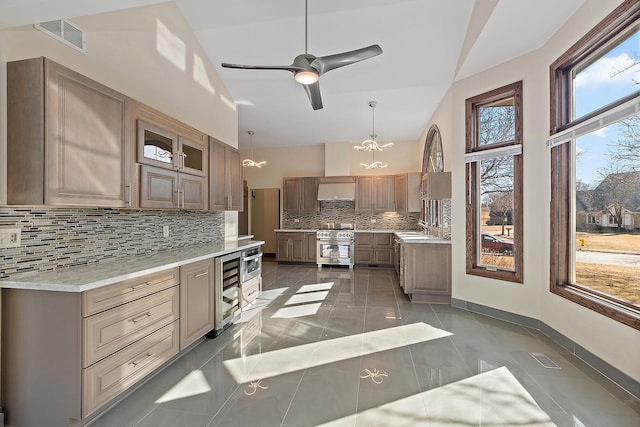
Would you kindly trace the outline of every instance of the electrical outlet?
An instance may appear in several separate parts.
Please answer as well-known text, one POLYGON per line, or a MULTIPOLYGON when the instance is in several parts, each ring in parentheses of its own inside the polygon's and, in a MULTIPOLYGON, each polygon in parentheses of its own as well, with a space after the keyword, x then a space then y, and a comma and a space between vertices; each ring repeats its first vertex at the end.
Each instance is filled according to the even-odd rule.
POLYGON ((170 226, 167 225, 163 226, 163 237, 169 237, 170 233, 169 231, 169 227, 170 226))
POLYGON ((21 247, 21 228, 0 228, 0 248, 6 248, 21 247))
POLYGON ((294 223, 299 223, 300 221, 300 220, 296 218, 295 220, 294 218, 294 223))
POLYGON ((371 219, 371 223, 375 223, 378 221, 375 219, 371 219))

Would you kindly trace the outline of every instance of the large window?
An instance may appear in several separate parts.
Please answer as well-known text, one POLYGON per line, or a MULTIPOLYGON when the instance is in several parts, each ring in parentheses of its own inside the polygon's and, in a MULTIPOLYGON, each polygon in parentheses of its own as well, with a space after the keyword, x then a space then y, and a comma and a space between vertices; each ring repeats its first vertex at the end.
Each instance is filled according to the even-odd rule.
POLYGON ((465 161, 467 165, 466 223, 467 233, 466 257, 467 273, 516 282, 522 282, 523 247, 522 240, 522 82, 518 82, 471 98, 466 100, 466 150, 465 161))
POLYGON ((640 330, 640 205, 640 79, 640 2, 626 1, 551 65, 551 136, 547 142, 551 149, 551 291, 640 330))

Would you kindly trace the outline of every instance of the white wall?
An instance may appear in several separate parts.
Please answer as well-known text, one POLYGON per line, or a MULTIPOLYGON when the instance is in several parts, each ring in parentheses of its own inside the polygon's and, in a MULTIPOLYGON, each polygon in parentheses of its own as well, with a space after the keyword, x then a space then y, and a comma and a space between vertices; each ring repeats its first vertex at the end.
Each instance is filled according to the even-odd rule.
POLYGON ((70 19, 87 32, 87 54, 83 55, 30 26, 0 32, 0 204, 6 203, 6 62, 16 60, 44 56, 176 118, 228 144, 237 147, 238 131, 238 118, 236 107, 228 91, 224 86, 186 23, 174 2, 165 3, 91 16, 70 19))
MULTIPOLYGON (((549 132, 549 65, 618 5, 620 1, 587 0, 585 4, 549 42, 541 49, 455 83, 429 122, 437 124, 442 134, 446 170, 452 170, 452 239, 453 255, 452 266, 453 298, 464 300, 539 319, 636 380, 640 380, 640 364, 637 359, 640 352, 640 332, 553 294, 549 293, 549 203, 550 169, 549 154, 544 144, 549 132), (523 226, 524 248, 524 282, 520 284, 467 275, 465 271, 465 171, 464 158, 465 136, 465 99, 519 80, 523 80, 524 140, 523 146, 524 166, 524 222, 523 226)), ((423 145, 428 125, 421 139, 423 145)))

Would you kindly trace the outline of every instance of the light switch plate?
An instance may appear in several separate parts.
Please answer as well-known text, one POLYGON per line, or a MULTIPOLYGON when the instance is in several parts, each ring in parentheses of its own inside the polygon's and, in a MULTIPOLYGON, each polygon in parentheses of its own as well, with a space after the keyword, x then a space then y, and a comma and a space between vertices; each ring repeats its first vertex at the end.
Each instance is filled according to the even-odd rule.
POLYGON ((0 248, 6 248, 21 247, 21 228, 0 228, 0 248))
POLYGON ((169 237, 170 232, 169 231, 169 227, 170 226, 167 225, 163 226, 163 237, 169 237))

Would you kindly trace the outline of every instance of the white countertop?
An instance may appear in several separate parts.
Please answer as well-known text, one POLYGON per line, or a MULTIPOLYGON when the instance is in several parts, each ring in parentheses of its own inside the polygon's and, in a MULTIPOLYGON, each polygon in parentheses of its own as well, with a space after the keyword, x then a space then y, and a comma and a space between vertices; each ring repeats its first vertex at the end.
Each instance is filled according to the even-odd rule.
MULTIPOLYGON (((415 231, 413 230, 400 230, 378 229, 359 229, 351 230, 347 229, 346 231, 353 231, 357 233, 361 232, 362 233, 368 232, 369 233, 392 233, 406 231, 415 231)), ((321 229, 275 229, 274 232, 316 232, 321 229)), ((328 229, 322 229, 324 231, 328 229)))
POLYGON ((111 261, 91 264, 48 272, 35 272, 25 273, 7 280, 0 281, 0 288, 71 292, 81 292, 112 284, 120 281, 134 278, 191 263, 262 245, 264 241, 244 240, 217 242, 184 248, 175 249, 124 259, 115 259, 111 261))

